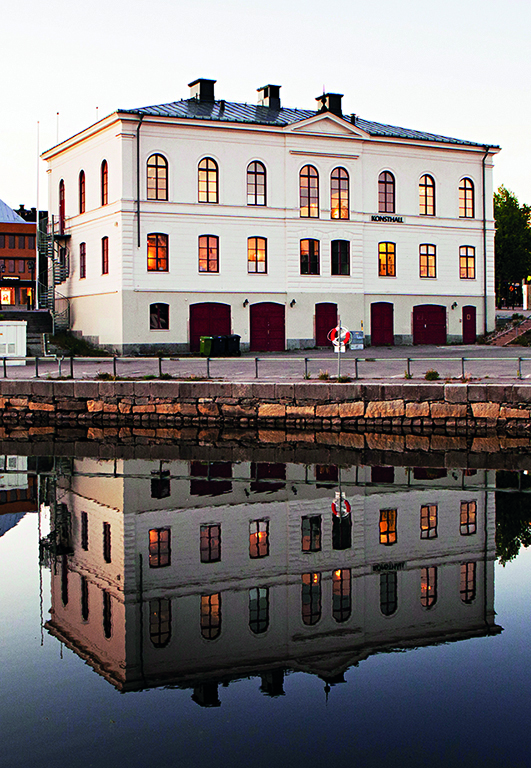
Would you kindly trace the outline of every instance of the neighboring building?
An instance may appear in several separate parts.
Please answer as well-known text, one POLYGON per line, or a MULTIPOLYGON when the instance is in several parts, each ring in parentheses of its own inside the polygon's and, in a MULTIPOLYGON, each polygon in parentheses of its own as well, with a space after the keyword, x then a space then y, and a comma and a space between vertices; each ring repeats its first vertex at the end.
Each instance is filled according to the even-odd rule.
POLYGON ((36 224, 25 220, 0 200, 0 310, 25 310, 34 308, 35 294, 36 237, 36 224))
POLYGON ((70 532, 51 574, 51 612, 46 628, 122 692, 164 685, 193 689, 195 702, 205 706, 218 705, 217 686, 247 676, 261 676, 264 694, 281 694, 283 674, 298 670, 317 675, 330 684, 341 681, 346 670, 374 653, 483 636, 499 632, 494 612, 495 509, 492 474, 485 471, 370 467, 309 466, 279 463, 178 461, 156 463, 140 460, 109 462, 76 459, 72 476, 58 479, 55 530, 70 532), (330 507, 340 486, 351 508, 344 519, 335 518, 330 507))
POLYGON ((116 112, 43 154, 49 165, 49 200, 64 280, 60 291, 71 300, 71 329, 121 353, 198 350, 200 335, 240 334, 243 349, 275 351, 328 345, 327 335, 338 319, 352 330, 362 330, 371 344, 474 342, 477 334, 494 328, 494 226, 492 206, 492 163, 497 147, 377 123, 342 113, 342 95, 330 93, 318 97, 317 111, 281 107, 279 85, 260 88, 258 106, 215 99, 213 80, 200 79, 190 84, 191 98, 158 106, 116 112))

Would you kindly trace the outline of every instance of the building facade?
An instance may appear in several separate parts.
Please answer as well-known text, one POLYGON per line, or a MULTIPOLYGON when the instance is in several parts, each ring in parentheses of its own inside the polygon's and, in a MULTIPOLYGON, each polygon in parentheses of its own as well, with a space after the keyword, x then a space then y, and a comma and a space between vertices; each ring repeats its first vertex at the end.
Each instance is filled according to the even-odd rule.
POLYGON ((33 309, 35 297, 36 240, 36 224, 27 222, 4 203, 0 201, 0 310, 19 309, 33 309))
POLYGON ((492 207, 492 162, 496 147, 386 125, 343 114, 341 94, 322 94, 315 111, 281 107, 279 85, 260 88, 258 106, 214 99, 214 81, 201 79, 190 84, 190 98, 160 106, 118 111, 44 153, 49 169, 49 206, 65 266, 62 294, 70 298, 72 330, 119 352, 198 351, 200 335, 239 334, 243 350, 260 351, 325 346, 338 318, 351 330, 363 331, 368 343, 377 344, 474 342, 477 334, 494 328, 494 227, 492 207))

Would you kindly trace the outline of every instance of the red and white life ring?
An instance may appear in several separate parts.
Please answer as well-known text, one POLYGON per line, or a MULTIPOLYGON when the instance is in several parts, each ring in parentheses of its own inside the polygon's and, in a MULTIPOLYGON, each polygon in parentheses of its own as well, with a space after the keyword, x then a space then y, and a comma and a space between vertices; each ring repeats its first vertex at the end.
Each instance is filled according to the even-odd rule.
POLYGON ((332 502, 331 507, 333 514, 337 517, 341 517, 350 514, 351 510, 351 506, 347 499, 343 499, 340 503, 342 510, 338 509, 338 504, 337 506, 336 501, 332 502))
POLYGON ((337 326, 331 330, 330 335, 330 339, 333 344, 338 344, 340 343, 344 345, 348 344, 351 338, 351 334, 349 330, 345 328, 341 327, 341 340, 338 340, 339 331, 337 326))

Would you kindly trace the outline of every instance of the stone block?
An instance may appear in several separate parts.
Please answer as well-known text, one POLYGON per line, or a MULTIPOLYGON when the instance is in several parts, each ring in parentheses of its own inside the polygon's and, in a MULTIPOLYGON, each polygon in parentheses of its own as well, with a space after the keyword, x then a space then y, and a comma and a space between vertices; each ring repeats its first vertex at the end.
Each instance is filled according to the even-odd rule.
POLYGON ((131 413, 132 406, 129 402, 121 401, 118 404, 118 409, 120 413, 126 414, 131 413))
POLYGON ((319 431, 315 433, 316 442, 323 445, 339 445, 340 434, 333 432, 329 432, 319 431))
POLYGON ((340 432, 339 435, 339 444, 341 447, 357 449, 358 450, 363 450, 365 446, 365 440, 363 434, 360 434, 352 432, 340 432))
POLYGON ((500 445, 502 449, 508 449, 515 448, 526 447, 526 448, 530 446, 530 439, 525 437, 521 438, 514 438, 502 436, 500 438, 500 445))
POLYGON ((134 397, 152 397, 151 381, 133 381, 134 387, 134 397))
POLYGON ((294 391, 295 385, 286 383, 276 383, 275 386, 275 396, 277 399, 288 400, 293 401, 294 397, 294 391))
POLYGON ((37 402, 30 402, 29 407, 30 411, 52 412, 55 411, 55 405, 51 403, 37 402))
POLYGON ((329 395, 330 391, 328 381, 320 381, 316 382, 310 382, 296 383, 294 386, 294 397, 296 402, 303 402, 307 401, 320 402, 326 402, 330 399, 329 395))
POLYGON ((466 404, 456 404, 432 402, 430 408, 431 418, 436 419, 442 419, 466 417, 467 409, 466 404))
POLYGON ((468 389, 466 384, 447 384, 444 388, 444 398, 447 403, 466 403, 468 398, 468 389))
POLYGON ((255 406, 251 407, 246 407, 239 405, 235 405, 225 404, 221 406, 222 413, 225 418, 255 418, 257 410, 255 406))
POLYGON ((405 412, 406 417, 410 419, 417 418, 428 417, 430 414, 430 406, 428 402, 407 402, 405 412))
POLYGON ((502 406, 500 409, 500 419, 529 419, 530 411, 526 409, 511 408, 502 406))
POLYGON ((284 418, 286 414, 286 406, 281 404, 275 403, 261 403, 258 407, 258 418, 284 418))
POLYGON ((267 400, 274 400, 276 396, 275 391, 275 383, 252 383, 251 387, 252 397, 254 399, 262 401, 267 400))
POLYGON ((90 440, 96 440, 100 441, 104 439, 104 433, 103 429, 91 427, 87 431, 87 438, 90 440))
POLYGON ((156 430, 151 428, 139 428, 135 427, 132 431, 134 436, 145 437, 156 437, 156 430))
POLYGON ((28 397, 11 397, 9 400, 10 407, 17 408, 26 408, 29 402, 28 397))
POLYGON ((334 404, 324 405, 315 405, 315 416, 318 418, 335 418, 339 416, 339 405, 335 403, 334 404))
POLYGON ((494 453, 500 451, 500 439, 496 436, 490 436, 488 437, 475 437, 473 440, 471 450, 473 452, 494 453))
MULTIPOLYGON (((219 406, 215 403, 211 401, 207 402, 199 402, 198 407, 199 414, 205 416, 210 416, 214 417, 219 416, 219 406)), ((157 412, 159 412, 158 407, 157 408, 157 412)))
POLYGON ((358 418, 364 416, 365 404, 362 400, 357 402, 343 402, 339 403, 339 417, 342 419, 353 419, 358 418))
POLYGON ((498 403, 484 402, 474 402, 471 404, 473 415, 474 417, 480 419, 497 420, 500 415, 500 406, 498 403))
POLYGON ((118 406, 117 404, 109 403, 104 403, 104 407, 103 409, 104 413, 117 413, 118 411, 118 406))
POLYGON ((427 436, 413 435, 406 435, 405 440, 405 445, 407 450, 420 451, 427 452, 430 448, 430 441, 427 436))
POLYGON ((238 399, 251 398, 253 397, 253 383, 243 383, 233 382, 231 386, 231 396, 238 399))
MULTIPOLYGON (((99 399, 99 382, 95 381, 74 381, 74 397, 93 400, 99 399)), ((33 382, 34 386, 45 382, 33 382)), ((35 395, 40 394, 35 391, 35 395)))
POLYGON ((405 440, 404 436, 398 435, 374 433, 364 435, 370 450, 393 451, 397 451, 401 452, 404 450, 405 440))
POLYGON ((300 430, 302 431, 287 432, 286 438, 288 442, 296 442, 315 443, 315 435, 312 431, 300 430))
POLYGON ((466 438, 461 436, 433 435, 431 437, 431 451, 441 451, 445 452, 447 451, 466 450, 467 446, 466 438))
POLYGON ((513 402, 522 403, 526 404, 531 402, 531 385, 513 385, 513 402))
POLYGON ((61 399, 57 401, 57 411, 86 411, 86 404, 83 400, 79 400, 72 398, 68 399, 61 399))
POLYGON ((489 402, 488 389, 488 385, 484 384, 478 384, 468 383, 468 402, 489 402))
POLYGON ((87 408, 88 412, 96 412, 103 411, 104 403, 102 400, 88 400, 87 403, 87 408))
POLYGON ((289 404, 286 408, 286 418, 302 418, 304 419, 309 418, 313 418, 315 415, 315 406, 311 405, 303 406, 289 406, 289 404))
MULTIPOLYGON (((74 381, 53 381, 53 396, 58 399, 74 398, 75 394, 75 390, 74 381)), ((32 391, 34 395, 37 395, 37 392, 35 392, 33 386, 32 391)))
POLYGON ((30 427, 29 432, 29 436, 50 435, 55 432, 55 427, 51 426, 40 426, 38 427, 30 427))
POLYGON ((259 430, 258 437, 260 443, 281 443, 285 442, 286 438, 286 432, 279 430, 259 430))
POLYGON ((364 418, 383 418, 404 416, 405 412, 404 400, 392 400, 390 401, 368 402, 364 418))
POLYGON ((181 416, 193 417, 197 416, 197 407, 195 403, 177 403, 174 405, 175 409, 175 413, 180 413, 181 416))

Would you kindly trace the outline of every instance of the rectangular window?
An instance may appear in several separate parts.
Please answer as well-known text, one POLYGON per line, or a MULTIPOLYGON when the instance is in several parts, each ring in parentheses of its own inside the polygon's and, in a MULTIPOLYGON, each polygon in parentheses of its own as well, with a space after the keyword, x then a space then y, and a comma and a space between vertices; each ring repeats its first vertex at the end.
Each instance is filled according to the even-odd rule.
POLYGON ((310 239, 300 241, 300 275, 320 275, 319 241, 318 240, 310 239))
POLYGON ((395 253, 395 244, 390 242, 381 242, 378 247, 379 249, 379 276, 396 276, 395 253))
POLYGON ((89 617, 89 592, 88 581, 86 577, 82 575, 81 580, 81 608, 82 620, 87 621, 89 617))
POLYGON ((421 278, 436 278, 436 246, 429 244, 421 244, 419 247, 419 273, 421 278))
POLYGON ((350 242, 345 240, 334 240, 331 244, 331 274, 335 276, 346 276, 350 275, 350 242))
POLYGON ((8 245, 9 249, 15 249, 15 244, 16 240, 15 239, 15 235, 8 235, 8 245))
POLYGON ((205 235, 199 237, 199 272, 204 272, 219 273, 219 239, 217 236, 205 235))
POLYGON ((302 517, 301 525, 302 541, 302 552, 316 552, 321 551, 321 516, 319 515, 302 517))
POLYGON ((397 540, 397 509, 387 509, 385 510, 380 510, 379 535, 380 543, 387 546, 395 544, 397 540))
POLYGON ((269 590, 267 587, 263 588, 253 588, 249 590, 249 627, 254 634, 260 634, 267 630, 269 623, 269 590))
POLYGON ((286 472, 286 465, 282 463, 251 462, 250 471, 251 480, 250 487, 251 492, 260 493, 274 492, 283 489, 285 486, 286 472), (278 480, 282 482, 274 482, 278 480))
POLYGON ((18 261, 18 270, 19 274, 21 274, 25 273, 26 269, 26 264, 25 260, 22 260, 22 259, 18 261))
POLYGON ((321 619, 321 573, 306 573, 302 575, 302 581, 301 606, 302 620, 305 625, 314 625, 321 619))
POLYGON ((476 501, 461 501, 460 510, 460 531, 461 535, 471 535, 476 533, 477 507, 476 501))
POLYGON ((108 237, 103 237, 101 242, 102 258, 102 274, 109 274, 109 244, 108 237))
POLYGON ((429 539, 437 537, 437 528, 438 510, 436 505, 421 505, 420 522, 421 531, 420 536, 421 539, 429 539))
POLYGON ((171 561, 170 534, 171 535, 170 529, 166 528, 154 529, 149 530, 149 564, 150 568, 166 567, 170 565, 171 561))
POLYGON ((4 234, 0 234, 0 248, 2 248, 2 249, 6 247, 6 241, 5 236, 4 234))
POLYGON ((332 588, 333 616, 334 620, 339 623, 346 621, 350 617, 352 605, 351 596, 351 569, 340 569, 333 572, 332 588))
POLYGON ((221 528, 220 524, 200 525, 200 559, 202 563, 220 562, 221 558, 221 528))
POLYGON ((460 258, 460 279, 475 279, 475 248, 470 246, 461 246, 459 250, 460 258))
POLYGON ((9 261, 8 259, 8 272, 11 273, 15 273, 15 260, 10 259, 9 261))
POLYGON ((84 243, 80 243, 80 279, 86 278, 86 243, 82 242, 84 243))
POLYGON ((112 616, 111 597, 110 593, 106 590, 102 590, 103 598, 103 625, 104 635, 108 640, 112 634, 112 616))
POLYGON ((397 609, 397 573, 395 572, 380 573, 380 609, 383 615, 389 616, 395 613, 397 609))
POLYGON ((159 271, 168 272, 168 235, 157 233, 147 235, 147 271, 159 271))
POLYGON ((461 565, 460 570, 460 596, 463 603, 468 604, 472 603, 476 596, 476 562, 466 562, 461 565))
POLYGON ((437 601, 437 569, 434 565, 430 567, 421 568, 421 606, 427 609, 431 608, 437 601))
POLYGON ((250 522, 249 545, 249 554, 252 559, 262 558, 269 555, 269 520, 256 520, 250 522))
POLYGON ((267 241, 265 238, 257 237, 248 238, 248 273, 267 273, 267 241))
POLYGON ((221 592, 209 595, 201 595, 200 612, 200 619, 201 635, 206 639, 214 639, 219 636, 221 629, 221 592))
POLYGON ((111 525, 107 522, 103 522, 103 553, 104 559, 106 563, 111 563, 111 525))
POLYGON ((81 546, 84 551, 88 551, 89 545, 88 522, 88 512, 81 512, 81 546))
POLYGON ((18 235, 18 249, 25 249, 25 235, 18 235))
POLYGON ((233 483, 229 480, 232 476, 232 463, 228 462, 208 462, 192 461, 190 464, 190 477, 195 479, 190 479, 190 495, 207 495, 216 496, 231 492, 233 483))
MULTIPOLYGON (((35 236, 31 235, 29 235, 28 238, 28 246, 27 244, 28 249, 33 250, 35 250, 35 236)), ((1 248, 1 244, 0 246, 1 248)))

